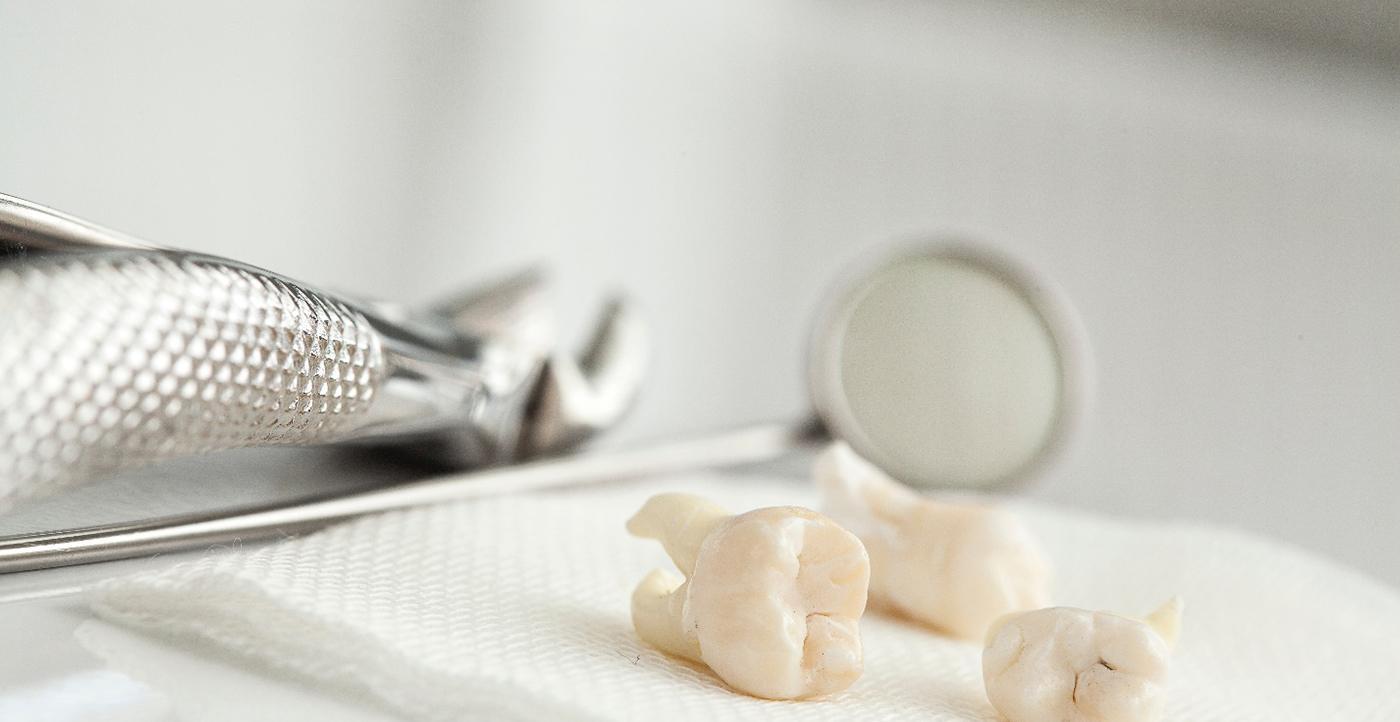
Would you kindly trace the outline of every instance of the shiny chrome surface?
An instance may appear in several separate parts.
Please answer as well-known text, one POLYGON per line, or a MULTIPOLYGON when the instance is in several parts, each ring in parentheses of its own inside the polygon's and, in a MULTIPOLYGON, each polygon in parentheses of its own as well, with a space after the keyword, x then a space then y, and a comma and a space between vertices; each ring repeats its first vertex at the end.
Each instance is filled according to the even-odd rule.
POLYGON ((527 428, 523 443, 528 453, 552 453, 573 448, 610 426, 628 411, 636 397, 636 381, 644 372, 649 353, 645 330, 640 319, 620 300, 607 305, 598 323, 593 337, 577 361, 555 355, 547 361, 542 372, 534 404, 536 414, 533 423, 527 428))
POLYGON ((0 259, 57 252, 81 252, 97 250, 154 250, 158 247, 101 227, 83 220, 16 197, 0 194, 0 259))
POLYGON ((524 309, 538 308, 542 287, 537 275, 515 279, 422 312, 386 304, 355 303, 237 261, 151 246, 29 202, 0 195, 0 396, 0 509, 17 498, 50 492, 71 483, 170 458, 238 447, 339 442, 407 446, 442 463, 463 467, 504 463, 570 446, 621 418, 639 386, 645 357, 644 331, 635 316, 621 304, 603 319, 596 335, 612 353, 590 353, 581 364, 513 336, 524 309), (562 375, 577 383, 567 387, 553 380, 562 375))
POLYGON ((678 472, 701 467, 718 467, 768 460, 823 438, 819 430, 807 425, 768 424, 627 451, 585 454, 466 473, 328 499, 231 512, 219 512, 0 538, 0 573, 14 572, 128 558, 180 549, 287 536, 308 532, 353 516, 413 506, 469 499, 492 495, 614 481, 648 475, 678 472))

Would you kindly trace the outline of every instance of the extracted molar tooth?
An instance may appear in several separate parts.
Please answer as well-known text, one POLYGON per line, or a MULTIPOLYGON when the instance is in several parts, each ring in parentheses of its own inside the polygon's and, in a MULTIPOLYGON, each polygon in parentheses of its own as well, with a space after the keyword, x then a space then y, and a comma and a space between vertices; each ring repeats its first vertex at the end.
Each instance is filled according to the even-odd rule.
POLYGON ((686 579, 656 569, 642 581, 632 596, 633 623, 640 638, 665 652, 703 663, 734 689, 756 696, 775 699, 795 699, 822 696, 843 690, 858 678, 863 667, 858 622, 865 608, 870 566, 861 541, 824 516, 800 507, 771 507, 733 516, 703 498, 685 494, 663 494, 652 497, 626 525, 632 535, 659 540, 686 579))
POLYGON ((1102 612, 1060 607, 1010 615, 996 623, 989 634, 983 656, 984 681, 990 703, 1011 722, 1153 722, 1161 717, 1164 707, 1170 652, 1180 625, 1181 603, 1175 598, 1143 621, 1102 612))
POLYGON ((813 472, 824 497, 824 512, 861 538, 871 559, 871 599, 956 637, 980 640, 992 622, 1007 613, 1038 608, 1048 603, 1049 564, 1026 528, 1008 511, 980 505, 939 503, 923 497, 900 484, 863 459, 839 441, 819 456, 813 472))

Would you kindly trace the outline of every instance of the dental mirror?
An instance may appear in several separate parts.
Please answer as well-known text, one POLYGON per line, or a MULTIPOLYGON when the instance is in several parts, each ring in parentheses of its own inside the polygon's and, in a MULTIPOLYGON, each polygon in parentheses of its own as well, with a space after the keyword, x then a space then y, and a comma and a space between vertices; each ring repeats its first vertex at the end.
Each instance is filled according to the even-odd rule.
POLYGON ((812 401, 828 432, 901 481, 915 486, 983 488, 1029 478, 1061 448, 1081 405, 1084 352, 1082 338, 1065 302, 1048 283, 1006 257, 970 245, 934 244, 909 247, 857 271, 839 288, 818 317, 810 342, 808 371, 812 401))

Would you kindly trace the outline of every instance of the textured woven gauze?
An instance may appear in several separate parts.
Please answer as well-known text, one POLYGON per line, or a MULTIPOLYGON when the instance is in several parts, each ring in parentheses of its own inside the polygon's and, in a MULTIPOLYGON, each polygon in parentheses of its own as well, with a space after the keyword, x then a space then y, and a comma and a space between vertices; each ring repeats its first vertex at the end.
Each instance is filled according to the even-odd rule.
MULTIPOLYGON (((94 608, 105 617, 167 634, 198 637, 244 657, 335 686, 365 690, 409 717, 425 719, 592 720, 996 720, 982 688, 979 648, 870 611, 862 621, 866 669, 854 687, 828 701, 772 702, 734 694, 708 673, 649 649, 636 639, 629 621, 629 594, 650 568, 671 566, 657 543, 627 537, 623 522, 652 492, 686 490, 707 495, 735 510, 784 503, 813 505, 812 493, 805 484, 746 478, 663 481, 497 498, 390 513, 348 523, 308 537, 250 551, 236 552, 108 583, 93 592, 94 608)), ((1057 569, 1056 603, 1142 614, 1176 592, 1187 601, 1183 636, 1174 661, 1167 719, 1179 722, 1400 721, 1400 593, 1357 574, 1278 543, 1211 528, 1128 523, 1021 504, 1022 514, 1047 547, 1057 569)))

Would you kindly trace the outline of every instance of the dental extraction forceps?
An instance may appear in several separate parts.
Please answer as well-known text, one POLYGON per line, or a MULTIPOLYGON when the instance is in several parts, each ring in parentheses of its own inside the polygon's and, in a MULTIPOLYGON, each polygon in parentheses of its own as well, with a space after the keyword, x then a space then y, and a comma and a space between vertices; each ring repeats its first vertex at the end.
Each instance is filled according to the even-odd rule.
MULTIPOLYGON (((629 408, 642 379, 647 353, 645 329, 629 305, 617 299, 608 305, 585 352, 576 360, 551 353, 541 273, 526 273, 426 309, 354 302, 236 261, 154 246, 18 198, 0 195, 0 505, 83 481, 173 458, 238 447, 346 443, 401 447, 456 468, 495 466, 563 452, 617 421, 629 408)), ((11 568, 16 552, 36 566, 92 559, 59 542, 92 536, 69 530, 0 541, 0 568, 11 568), (32 557, 41 548, 54 554, 32 557)), ((158 547, 121 546, 123 557, 158 547)))
POLYGON ((151 246, 22 200, 0 195, 0 502, 156 461, 229 448, 343 442, 407 445, 457 467, 494 465, 565 450, 623 415, 640 383, 646 348, 641 324, 623 302, 611 303, 582 362, 555 356, 540 342, 539 274, 526 274, 424 311, 352 302, 236 261, 151 246))

